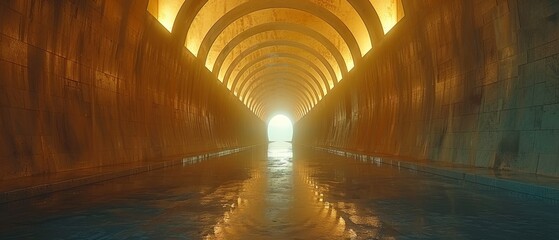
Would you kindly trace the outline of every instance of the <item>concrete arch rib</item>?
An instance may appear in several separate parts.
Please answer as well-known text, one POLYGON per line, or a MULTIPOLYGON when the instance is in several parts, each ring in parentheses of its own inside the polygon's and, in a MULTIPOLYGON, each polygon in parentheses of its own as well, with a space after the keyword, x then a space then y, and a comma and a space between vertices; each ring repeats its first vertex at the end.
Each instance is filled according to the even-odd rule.
MULTIPOLYGON (((293 61, 282 61, 271 65, 264 65, 257 68, 249 72, 245 78, 241 81, 239 81, 239 84, 233 88, 240 96, 257 80, 261 78, 263 74, 270 73, 291 73, 297 75, 299 79, 299 81, 303 82, 313 90, 316 94, 318 100, 322 99, 327 93, 323 91, 319 88, 319 81, 312 73, 308 71, 309 69, 305 68, 293 63, 293 61)), ((284 59, 287 60, 292 60, 290 59, 284 59)))
POLYGON ((309 77, 311 77, 312 83, 321 94, 319 95, 323 96, 327 93, 326 89, 328 85, 327 79, 317 66, 316 66, 310 61, 298 55, 290 53, 268 53, 246 63, 237 73, 234 78, 227 87, 234 91, 238 91, 238 86, 243 84, 244 80, 249 78, 254 69, 260 69, 265 67, 289 64, 299 70, 306 72, 309 77), (301 67, 301 66, 307 67, 305 69, 301 67))
POLYGON ((187 39, 186 38, 191 25, 198 13, 202 8, 206 4, 207 0, 186 0, 182 5, 176 16, 172 31, 173 35, 177 42, 184 44, 186 44, 187 39))
MULTIPOLYGON (((307 95, 309 95, 313 93, 307 88, 303 88, 300 83, 295 81, 298 81, 295 79, 297 76, 293 74, 289 75, 284 75, 282 76, 284 81, 287 82, 293 86, 296 86, 307 95)), ((262 82, 272 82, 277 79, 277 74, 275 77, 274 74, 269 74, 265 76, 264 77, 262 82)), ((308 103, 312 106, 318 103, 319 99, 320 98, 316 98, 314 95, 310 95, 312 96, 309 96, 310 102, 308 103)), ((254 89, 250 89, 252 90, 247 91, 244 96, 248 96, 256 90, 254 89)))
POLYGON ((269 90, 278 91, 283 90, 287 88, 291 93, 296 93, 300 96, 302 101, 301 103, 310 108, 314 105, 311 98, 309 97, 308 92, 303 91, 300 86, 292 81, 287 81, 280 83, 276 81, 265 81, 258 85, 259 91, 252 91, 256 93, 251 95, 247 95, 247 99, 250 99, 244 104, 250 106, 264 93, 269 90))
POLYGON ((250 37, 263 32, 286 30, 287 31, 298 33, 309 36, 322 44, 330 52, 337 63, 338 67, 341 71, 340 75, 345 75, 348 71, 346 63, 349 59, 345 59, 343 55, 330 39, 327 38, 318 32, 305 26, 297 24, 276 22, 272 22, 258 25, 247 30, 236 36, 227 44, 219 55, 212 71, 217 74, 218 68, 223 61, 231 52, 234 48, 244 40, 250 37))
POLYGON ((252 85, 244 88, 238 93, 238 97, 244 99, 258 86, 253 84, 263 81, 276 81, 279 79, 287 80, 295 82, 303 87, 307 91, 312 94, 313 102, 314 104, 321 100, 321 96, 312 88, 308 81, 300 81, 306 77, 299 74, 305 72, 297 72, 290 68, 266 68, 260 71, 259 74, 254 76, 255 80, 251 81, 252 85))
POLYGON ((296 81, 303 87, 307 89, 313 93, 313 98, 316 102, 320 101, 323 97, 318 91, 314 90, 313 86, 311 83, 310 77, 304 70, 299 68, 295 70, 293 67, 277 66, 275 67, 258 69, 258 72, 251 75, 251 79, 247 80, 250 84, 246 84, 242 86, 237 93, 239 97, 246 97, 247 92, 254 89, 254 84, 268 75, 273 75, 277 79, 287 79, 291 80, 296 81))
POLYGON ((271 96, 261 100, 258 104, 256 104, 254 108, 257 115, 260 115, 267 119, 271 117, 270 114, 274 112, 273 108, 274 109, 281 109, 285 112, 289 112, 293 119, 297 120, 307 112, 308 112, 307 108, 304 106, 295 102, 285 102, 285 106, 277 106, 275 99, 280 98, 284 99, 288 98, 292 99, 297 97, 293 97, 282 95, 284 96, 277 96, 281 94, 274 92, 270 92, 271 96))
MULTIPOLYGON (((325 84, 325 90, 327 93, 330 89, 329 83, 333 85, 333 83, 337 81, 336 74, 334 70, 328 61, 328 60, 313 48, 311 47, 297 42, 284 40, 274 40, 270 41, 262 42, 252 46, 244 51, 232 60, 231 64, 239 62, 241 58, 261 49, 272 46, 287 46, 299 49, 302 51, 314 56, 322 65, 315 67, 320 68, 319 74, 320 72, 322 79, 329 79, 325 84), (328 78, 323 74, 329 74, 328 78), (326 73, 323 73, 325 69, 326 73)), ((227 65, 226 69, 229 67, 227 65)), ((223 82, 226 84, 228 82, 223 82)))
POLYGON ((306 100, 305 102, 308 107, 314 106, 315 104, 310 96, 308 91, 301 88, 300 84, 292 79, 288 79, 288 81, 280 81, 282 82, 268 80, 266 81, 262 81, 251 91, 246 95, 246 99, 255 99, 255 96, 257 96, 265 89, 270 87, 279 90, 286 88, 284 87, 289 87, 295 91, 301 94, 306 100))
POLYGON ((282 103, 288 104, 291 102, 290 106, 295 106, 296 108, 301 109, 301 112, 305 112, 311 109, 311 106, 305 103, 305 101, 300 95, 293 92, 284 93, 283 91, 278 91, 272 88, 266 88, 261 91, 261 94, 252 99, 251 104, 249 108, 252 109, 258 109, 258 107, 267 104, 265 103, 270 101, 277 102, 276 99, 286 99, 282 103))
MULTIPOLYGON (((184 43, 186 42, 186 37, 192 23, 202 8, 206 4, 207 0, 199 0, 197 1, 184 1, 176 16, 172 31, 174 36, 179 42, 184 43)), ((378 13, 369 1, 351 0, 347 0, 357 12, 363 21, 369 33, 371 41, 373 45, 377 44, 384 36, 384 31, 378 13)))
POLYGON ((382 24, 379 15, 375 9, 369 1, 355 0, 347 0, 353 7, 357 12, 363 21, 365 25, 368 30, 369 34, 373 47, 377 45, 381 41, 384 36, 384 32, 382 24))
POLYGON ((357 41, 349 29, 337 16, 325 9, 318 7, 310 1, 288 0, 279 1, 267 0, 263 0, 261 1, 252 1, 244 3, 238 6, 225 14, 216 22, 213 25, 203 39, 196 55, 204 62, 205 62, 209 50, 215 40, 224 29, 237 19, 252 12, 264 9, 275 8, 284 8, 301 10, 312 14, 322 19, 338 31, 340 35, 349 47, 354 62, 361 58, 361 52, 357 41))
MULTIPOLYGON (((297 102, 290 103, 295 106, 300 106, 304 108, 310 109, 312 105, 309 104, 304 97, 294 93, 295 92, 292 92, 288 94, 280 94, 282 95, 275 98, 274 97, 274 101, 278 101, 278 99, 292 99, 297 101, 297 102)), ((261 104, 264 100, 262 99, 268 97, 263 95, 264 94, 258 94, 260 95, 254 97, 250 103, 249 107, 250 106, 254 107, 255 106, 261 104)), ((269 91, 265 91, 269 94, 273 94, 273 92, 269 91)), ((288 103, 284 100, 281 101, 287 104, 288 103)))
POLYGON ((305 70, 299 67, 289 66, 285 66, 277 65, 279 66, 260 68, 252 74, 251 74, 250 78, 243 82, 244 84, 240 86, 238 92, 238 96, 245 97, 248 91, 252 90, 256 86, 253 84, 260 81, 267 75, 273 75, 278 79, 287 78, 291 80, 296 81, 304 87, 310 89, 314 93, 312 98, 316 99, 316 102, 320 101, 324 96, 319 94, 313 87, 309 78, 311 78, 305 70))
POLYGON ((271 65, 283 64, 289 62, 306 68, 306 70, 314 77, 316 84, 322 93, 325 94, 330 82, 321 68, 321 65, 316 65, 317 61, 313 61, 312 55, 305 56, 304 54, 299 54, 298 48, 288 49, 283 49, 276 46, 272 46, 268 48, 254 53, 244 58, 239 58, 240 62, 235 62, 228 71, 224 79, 227 84, 227 87, 234 90, 239 84, 253 69, 266 65, 270 66, 271 65))
POLYGON ((289 92, 285 89, 282 91, 275 91, 268 89, 266 89, 264 94, 260 96, 254 100, 251 109, 257 109, 258 106, 266 105, 270 106, 273 105, 277 108, 282 108, 284 109, 297 107, 304 111, 308 108, 303 104, 305 99, 302 99, 300 95, 294 94, 293 92, 289 92), (282 101, 278 101, 279 98, 282 101))
POLYGON ((310 105, 314 105, 320 100, 315 97, 309 89, 304 87, 298 80, 299 75, 293 74, 286 74, 279 76, 275 73, 269 73, 264 75, 258 85, 251 86, 251 88, 246 91, 243 95, 244 99, 248 99, 255 90, 256 92, 258 88, 265 84, 275 83, 279 86, 287 85, 296 86, 300 92, 304 93, 310 101, 309 102, 310 105), (282 81, 278 81, 279 77, 281 77, 282 81))
POLYGON ((267 67, 282 66, 288 66, 286 65, 293 66, 295 70, 300 71, 306 73, 304 75, 309 77, 308 79, 306 78, 317 91, 321 93, 321 97, 327 93, 321 89, 321 83, 320 76, 310 64, 307 60, 297 55, 284 53, 279 53, 277 54, 268 54, 260 57, 249 62, 242 68, 231 83, 230 89, 234 91, 239 91, 240 87, 246 79, 250 79, 257 71, 254 70, 261 70, 267 67), (306 70, 300 66, 307 66, 306 70))
MULTIPOLYGON (((220 53, 224 48, 234 37, 243 33, 248 28, 266 23, 283 23, 299 25, 315 30, 325 37, 333 42, 339 51, 343 54, 345 59, 350 61, 346 63, 349 67, 353 65, 353 59, 351 55, 349 47, 343 39, 339 32, 326 22, 316 16, 304 11, 294 9, 276 8, 269 8, 250 13, 237 19, 227 26, 223 30, 217 37, 209 49, 205 63, 208 69, 213 69, 213 65, 220 53)), ((277 30, 272 33, 277 36, 276 39, 280 37, 281 31, 277 30)), ((191 44, 190 48, 195 52, 194 46, 191 44)), ((364 35, 368 38, 368 33, 365 31, 364 35)), ((370 46, 370 39, 367 40, 370 46)), ((304 40, 306 36, 301 39, 304 40)), ((364 24, 362 25, 365 30, 364 24)))
MULTIPOLYGON (((293 104, 288 107, 278 107, 276 103, 275 105, 273 100, 265 100, 259 104, 255 106, 254 111, 257 116, 266 119, 270 119, 275 112, 280 109, 284 113, 288 116, 295 121, 299 119, 306 111, 304 107, 300 105, 293 104)), ((272 98, 278 94, 271 93, 274 94, 272 98)))
POLYGON ((311 105, 308 104, 303 96, 300 95, 295 92, 291 92, 286 94, 273 89, 268 88, 262 90, 260 94, 251 99, 250 103, 246 105, 251 109, 254 109, 266 102, 265 98, 271 99, 275 102, 277 99, 288 99, 291 101, 297 101, 291 104, 294 106, 298 106, 302 109, 311 109, 311 105), (275 96, 272 98, 269 96, 275 96))

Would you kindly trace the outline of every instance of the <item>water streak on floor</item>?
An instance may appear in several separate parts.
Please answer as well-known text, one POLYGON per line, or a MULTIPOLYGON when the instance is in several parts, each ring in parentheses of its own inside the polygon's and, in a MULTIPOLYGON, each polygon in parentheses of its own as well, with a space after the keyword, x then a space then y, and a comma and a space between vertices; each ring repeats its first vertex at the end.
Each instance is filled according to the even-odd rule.
POLYGON ((0 239, 7 239, 225 239, 553 239, 559 236, 559 205, 543 200, 408 170, 349 159, 301 148, 292 149, 290 143, 271 143, 268 148, 258 148, 230 156, 145 173, 55 193, 45 196, 0 205, 0 239))

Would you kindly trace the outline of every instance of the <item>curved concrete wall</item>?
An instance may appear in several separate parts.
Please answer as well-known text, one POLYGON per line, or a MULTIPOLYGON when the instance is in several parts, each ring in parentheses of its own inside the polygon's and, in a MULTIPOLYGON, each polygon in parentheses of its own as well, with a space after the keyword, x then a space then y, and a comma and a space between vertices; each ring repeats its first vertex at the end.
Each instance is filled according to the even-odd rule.
POLYGON ((147 11, 147 1, 118 1, 106 0, 84 1, 52 1, 18 0, 19 1, 0 1, 0 179, 83 168, 134 162, 155 161, 165 158, 265 142, 265 125, 232 95, 180 44, 175 44, 171 36, 147 11))
POLYGON ((452 0, 405 1, 406 16, 343 82, 296 125, 296 139, 298 143, 367 153, 397 156, 416 160, 425 159, 458 163, 473 166, 503 169, 558 176, 559 172, 559 1, 545 0, 492 0, 474 1, 452 0))

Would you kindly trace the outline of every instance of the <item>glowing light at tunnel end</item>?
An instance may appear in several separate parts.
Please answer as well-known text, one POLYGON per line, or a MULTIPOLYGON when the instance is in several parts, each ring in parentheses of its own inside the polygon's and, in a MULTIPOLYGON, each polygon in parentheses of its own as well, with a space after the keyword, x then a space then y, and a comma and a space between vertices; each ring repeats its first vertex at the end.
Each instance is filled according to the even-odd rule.
POLYGON ((271 142, 280 141, 287 142, 291 142, 293 137, 293 124, 290 118, 282 114, 278 114, 272 117, 268 123, 268 140, 271 142))

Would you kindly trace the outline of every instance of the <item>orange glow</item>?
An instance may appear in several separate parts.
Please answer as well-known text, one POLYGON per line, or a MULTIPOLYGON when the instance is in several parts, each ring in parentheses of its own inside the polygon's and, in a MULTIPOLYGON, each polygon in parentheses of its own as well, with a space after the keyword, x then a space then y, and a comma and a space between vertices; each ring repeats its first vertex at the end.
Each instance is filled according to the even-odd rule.
POLYGON ((170 33, 173 27, 176 16, 181 7, 185 0, 150 0, 148 6, 148 10, 170 33))
POLYGON ((377 12, 381 21, 383 27, 384 33, 389 32, 398 22, 398 21, 402 19, 404 15, 401 0, 370 0, 370 2, 373 6, 377 12))
MULTIPOLYGON (((235 46, 229 51, 219 67, 215 71, 216 74, 222 82, 228 69, 236 58, 247 50, 254 46, 262 43, 279 42, 284 44, 287 42, 305 46, 312 50, 317 52, 319 56, 325 58, 326 64, 321 63, 316 57, 312 57, 316 63, 315 65, 325 74, 329 81, 328 88, 329 90, 333 84, 341 79, 341 69, 332 53, 322 43, 311 37, 302 33, 294 32, 286 30, 273 30, 259 33, 247 38, 235 46), (327 68, 331 68, 334 73, 334 77, 330 75, 327 68)), ((303 49, 299 49, 297 54, 306 55, 310 54, 310 52, 303 49)), ((278 47, 285 49, 289 46, 286 45, 278 45, 278 47)))
POLYGON ((180 29, 176 36, 183 36, 186 49, 203 62, 208 70, 238 98, 258 114, 268 114, 269 101, 289 105, 294 111, 298 111, 294 119, 300 118, 308 112, 339 82, 356 66, 360 63, 362 57, 372 49, 383 33, 387 33, 403 16, 402 0, 372 0, 361 2, 309 0, 303 4, 295 0, 274 1, 228 0, 210 0, 190 3, 183 0, 149 0, 148 10, 165 28, 171 32, 179 10, 186 3, 189 10, 193 14, 181 15, 180 21, 188 21, 187 29, 180 29), (263 92, 270 92, 270 87, 289 94, 270 97, 257 95, 263 92), (270 79, 287 79, 287 84, 261 84, 270 79), (263 70, 263 68, 274 68, 285 76, 271 76, 272 72, 263 70), (374 7, 378 15, 380 26, 372 13, 374 7), (371 25, 372 19, 375 25, 371 25), (295 96, 295 100, 289 98, 295 96))
MULTIPOLYGON (((266 9, 253 12, 242 17, 236 20, 229 25, 224 30, 216 40, 211 47, 206 60, 206 65, 208 69, 212 69, 217 56, 224 48, 231 39, 250 28, 256 26, 269 22, 292 23, 307 26, 316 31, 331 41, 343 56, 347 65, 353 65, 353 60, 347 43, 342 40, 342 37, 336 29, 318 17, 304 11, 284 8, 276 8, 274 9, 266 9)), ((308 42, 305 38, 310 37, 306 35, 294 34, 289 35, 292 37, 296 36, 302 40, 308 42)), ((191 46, 196 40, 191 43, 187 43, 192 51, 198 51, 199 47, 191 46)), ((269 37, 265 35, 258 35, 262 39, 256 39, 262 41, 269 37)), ((282 35, 274 36, 278 39, 286 34, 284 30, 282 35)), ((368 45, 370 50, 370 40, 368 45)), ((275 32, 280 32, 276 30, 275 32)))

